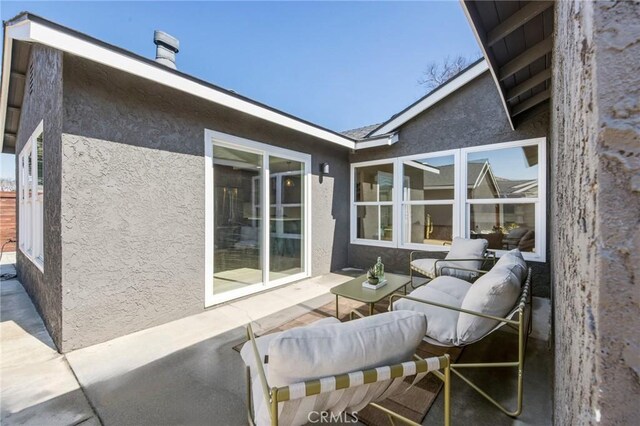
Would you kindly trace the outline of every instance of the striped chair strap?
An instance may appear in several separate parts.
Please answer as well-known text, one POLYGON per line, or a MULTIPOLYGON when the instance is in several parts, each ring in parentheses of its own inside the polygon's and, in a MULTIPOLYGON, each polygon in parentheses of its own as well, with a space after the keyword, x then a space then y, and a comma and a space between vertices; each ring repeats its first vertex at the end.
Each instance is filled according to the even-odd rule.
POLYGON ((412 361, 402 363, 391 366, 380 367, 372 369, 344 374, 298 383, 283 387, 277 389, 277 398, 278 402, 288 401, 343 389, 347 389, 368 384, 419 375, 423 376, 428 373, 446 367, 449 362, 448 357, 442 356, 440 357, 433 357, 412 361))

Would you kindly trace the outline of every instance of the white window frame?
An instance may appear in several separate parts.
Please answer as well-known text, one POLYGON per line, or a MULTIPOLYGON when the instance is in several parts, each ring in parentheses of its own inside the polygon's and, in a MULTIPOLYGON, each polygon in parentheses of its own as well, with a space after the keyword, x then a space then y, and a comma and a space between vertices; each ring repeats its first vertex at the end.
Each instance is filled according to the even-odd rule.
POLYGON ((311 276, 312 240, 312 198, 311 194, 312 178, 311 155, 208 129, 205 129, 204 145, 205 159, 205 279, 204 287, 205 295, 205 307, 216 305, 235 299, 307 278, 311 276), (261 213, 263 223, 268 225, 262 227, 262 240, 266 242, 263 252, 263 279, 261 284, 253 285, 219 294, 214 294, 214 188, 213 149, 214 145, 256 153, 262 156, 262 168, 265 174, 260 190, 261 200, 267 200, 269 196, 270 175, 269 156, 275 156, 304 164, 303 203, 302 217, 304 237, 302 266, 303 272, 293 275, 273 280, 269 280, 269 242, 272 236, 270 229, 270 207, 263 208, 261 213))
POLYGON ((19 217, 19 250, 44 273, 44 194, 44 189, 42 196, 38 196, 38 186, 37 139, 43 132, 43 121, 40 122, 25 144, 19 155, 18 160, 19 185, 18 189, 19 217), (31 181, 28 180, 28 161, 31 155, 31 181))
MULTIPOLYGON (((400 190, 400 198, 399 215, 402 215, 402 210, 405 205, 452 205, 452 237, 460 235, 460 194, 458 190, 460 186, 460 166, 459 164, 460 150, 458 149, 397 157, 397 165, 398 175, 403 184, 400 190), (426 200, 404 201, 404 166, 406 162, 414 160, 450 156, 454 156, 454 197, 450 200, 426 200)), ((404 237, 406 233, 404 220, 402 216, 399 216, 399 223, 398 225, 401 229, 401 237, 399 243, 399 248, 418 250, 436 250, 438 251, 449 250, 448 246, 430 244, 414 243, 406 241, 404 237)))
MULTIPOLYGON (((527 252, 522 253, 525 260, 541 262, 546 262, 546 224, 547 174, 546 137, 536 138, 465 148, 461 149, 461 163, 465 166, 461 168, 462 174, 462 182, 466 182, 467 176, 467 156, 471 153, 537 145, 538 149, 538 198, 507 198, 485 199, 469 199, 467 187, 461 186, 461 195, 464 202, 464 210, 463 237, 468 238, 470 234, 470 209, 472 204, 535 204, 535 253, 527 252)), ((491 249, 499 257, 508 250, 491 249)))
MULTIPOLYGON (((522 252, 526 261, 546 262, 546 234, 547 166, 546 137, 536 138, 426 153, 354 163, 351 164, 350 188, 350 231, 352 244, 416 250, 437 251, 449 251, 449 246, 405 242, 405 224, 402 217, 402 207, 407 204, 432 205, 443 205, 453 203, 453 236, 468 238, 470 234, 470 204, 535 204, 535 245, 536 253, 522 252), (469 153, 527 146, 538 146, 538 198, 504 198, 481 200, 469 200, 467 196, 467 157, 469 153), (381 204, 377 202, 355 202, 355 168, 381 164, 393 164, 394 178, 393 201, 384 203, 393 205, 393 241, 382 241, 356 238, 357 205, 381 204), (403 201, 404 177, 404 162, 412 160, 447 156, 454 155, 455 173, 454 201, 447 200, 403 201)), ((499 258, 506 250, 491 249, 499 258)))
MULTIPOLYGON (((393 159, 384 159, 355 163, 351 163, 350 180, 351 187, 350 192, 350 222, 351 224, 350 229, 351 243, 381 247, 397 247, 398 235, 397 219, 398 215, 398 209, 396 204, 398 193, 397 189, 398 185, 397 174, 397 162, 393 159), (379 165, 387 165, 392 164, 393 170, 392 174, 393 182, 392 201, 365 201, 355 202, 355 196, 356 189, 355 182, 355 168, 379 165), (378 240, 357 238, 357 206, 378 206, 378 210, 382 206, 392 206, 392 240, 388 241, 379 239, 378 240)), ((380 212, 377 213, 380 221, 380 212)))

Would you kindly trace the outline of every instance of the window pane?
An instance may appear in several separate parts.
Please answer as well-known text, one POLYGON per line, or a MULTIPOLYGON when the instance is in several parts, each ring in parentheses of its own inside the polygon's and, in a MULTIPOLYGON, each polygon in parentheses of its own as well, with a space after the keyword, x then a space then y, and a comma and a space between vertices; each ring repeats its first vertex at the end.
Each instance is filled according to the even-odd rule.
POLYGON ((359 167, 355 168, 355 202, 392 201, 393 183, 393 164, 382 164, 373 166, 359 167))
POLYGON ((27 160, 27 186, 28 184, 27 193, 27 197, 30 202, 32 199, 32 193, 33 171, 33 164, 31 151, 28 155, 27 160))
POLYGON ((37 139, 37 146, 36 150, 37 154, 37 165, 38 187, 38 192, 40 196, 43 192, 44 186, 44 181, 43 158, 43 135, 41 132, 37 139))
POLYGON ((304 248, 303 213, 304 181, 302 177, 304 172, 304 163, 274 156, 269 156, 269 168, 272 178, 277 180, 279 187, 275 194, 271 194, 270 204, 275 207, 271 208, 270 260, 269 277, 271 281, 297 274, 304 271, 304 248))
POLYGON ((213 293, 217 295, 261 283, 263 274, 262 267, 262 207, 260 186, 263 178, 262 155, 215 145, 213 148, 214 182, 214 276, 213 293))
POLYGON ((441 245, 445 242, 451 242, 453 234, 453 205, 403 205, 405 241, 409 243, 441 245))
POLYGON ((473 199, 510 198, 536 198, 538 194, 538 148, 536 144, 531 146, 519 147, 469 153, 467 159, 467 177, 468 197, 473 199))
POLYGON ((524 252, 535 252, 535 204, 471 204, 470 212, 471 238, 483 238, 488 240, 490 249, 510 250, 516 248, 524 252))
POLYGON ((357 206, 357 238, 375 240, 392 241, 393 237, 392 223, 393 221, 393 206, 357 206))
POLYGON ((412 160, 404 162, 403 181, 403 199, 408 201, 411 200, 446 200, 454 198, 455 171, 454 162, 454 155, 449 156, 412 160))

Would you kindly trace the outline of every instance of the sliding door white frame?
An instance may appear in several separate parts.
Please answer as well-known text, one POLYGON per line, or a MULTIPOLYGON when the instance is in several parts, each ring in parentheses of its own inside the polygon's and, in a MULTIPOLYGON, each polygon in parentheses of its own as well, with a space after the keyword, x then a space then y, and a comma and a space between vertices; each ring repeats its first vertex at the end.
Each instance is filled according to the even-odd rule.
POLYGON ((211 130, 205 129, 204 147, 205 151, 205 298, 205 307, 217 304, 309 277, 311 272, 311 156, 306 154, 223 133, 211 130), (261 209, 262 231, 262 283, 253 285, 219 294, 214 294, 214 194, 213 150, 214 145, 237 149, 262 155, 262 170, 261 201, 264 205, 261 209), (269 186, 270 182, 269 161, 270 156, 277 157, 299 162, 304 164, 303 204, 302 215, 303 229, 302 262, 303 272, 271 281, 269 280, 270 258, 270 229, 269 186))

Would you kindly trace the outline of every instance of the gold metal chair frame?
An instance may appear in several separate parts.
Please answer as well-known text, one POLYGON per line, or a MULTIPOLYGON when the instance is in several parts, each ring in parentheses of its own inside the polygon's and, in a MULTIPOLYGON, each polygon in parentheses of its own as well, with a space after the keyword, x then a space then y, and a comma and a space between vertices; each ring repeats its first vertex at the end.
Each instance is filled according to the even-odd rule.
MULTIPOLYGON (((481 267, 490 262, 492 267, 496 262, 495 252, 485 250, 483 257, 479 258, 451 259, 437 259, 434 263, 434 272, 436 276, 442 275, 442 270, 447 270, 454 269, 464 271, 477 273, 480 275, 487 272, 486 270, 461 267, 457 266, 448 265, 439 270, 438 267, 438 263, 453 262, 475 261, 479 261, 483 262, 481 267)), ((413 280, 414 271, 421 275, 425 275, 420 270, 412 266, 412 262, 418 259, 414 257, 421 253, 434 253, 430 251, 416 250, 410 252, 409 273, 410 271, 410 284, 413 289, 425 284, 422 284, 414 287, 413 280)))
MULTIPOLYGON (((421 303, 435 306, 498 321, 500 323, 486 334, 483 338, 505 325, 516 329, 518 333, 518 361, 485 363, 453 363, 449 366, 452 372, 505 414, 511 417, 516 417, 521 414, 523 403, 523 373, 527 341, 530 333, 532 324, 531 317, 531 280, 532 272, 530 267, 517 304, 513 310, 504 318, 464 309, 452 306, 424 300, 399 293, 395 293, 389 297, 389 310, 393 311, 393 300, 402 298, 421 303), (465 376, 457 370, 467 368, 504 368, 513 367, 517 368, 517 400, 515 409, 510 410, 496 400, 465 376), (517 320, 512 319, 517 313, 517 320)), ((484 273, 488 271, 478 271, 484 273)))
MULTIPOLYGON (((247 338, 251 342, 253 353, 257 361, 258 372, 266 404, 269 408, 272 426, 278 425, 278 404, 291 400, 289 386, 269 388, 259 352, 255 341, 255 337, 250 324, 247 327, 247 338)), ((451 426, 450 379, 450 363, 449 354, 443 356, 437 357, 440 367, 443 371, 434 370, 430 372, 444 382, 444 426, 451 426)), ((393 426, 395 419, 412 426, 420 426, 420 424, 376 403, 368 404, 385 413, 393 426)), ((247 395, 247 413, 249 425, 255 426, 255 421, 253 415, 253 409, 250 367, 246 366, 247 395)), ((321 394, 320 379, 304 382, 305 390, 305 397, 321 394)), ((350 387, 349 373, 332 376, 336 384, 335 390, 345 389, 350 387)), ((362 371, 364 379, 363 385, 377 382, 377 369, 371 369, 362 371)), ((429 368, 426 360, 414 355, 414 361, 416 365, 416 374, 428 372, 429 368)), ((403 376, 403 365, 390 366, 391 375, 389 379, 395 379, 403 376)), ((354 313, 361 317, 363 316, 357 312, 351 312, 351 319, 353 319, 354 313)))

